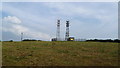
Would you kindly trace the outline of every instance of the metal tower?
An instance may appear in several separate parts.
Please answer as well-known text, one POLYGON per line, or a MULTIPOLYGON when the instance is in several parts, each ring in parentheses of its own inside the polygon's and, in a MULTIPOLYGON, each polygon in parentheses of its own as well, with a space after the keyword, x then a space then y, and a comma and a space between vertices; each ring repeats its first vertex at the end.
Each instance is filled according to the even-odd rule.
POLYGON ((56 37, 56 41, 60 41, 60 20, 57 20, 57 32, 56 37))
POLYGON ((65 40, 66 42, 69 37, 69 21, 66 21, 66 31, 65 40))
POLYGON ((21 42, 23 39, 23 33, 21 33, 21 42))

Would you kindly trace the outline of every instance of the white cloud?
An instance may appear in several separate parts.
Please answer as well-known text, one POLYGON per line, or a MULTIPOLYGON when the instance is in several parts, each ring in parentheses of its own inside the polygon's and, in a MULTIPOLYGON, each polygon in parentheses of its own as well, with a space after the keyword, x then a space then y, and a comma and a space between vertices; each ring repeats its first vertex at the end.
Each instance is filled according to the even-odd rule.
POLYGON ((21 20, 14 16, 6 16, 8 17, 4 17, 3 20, 3 21, 7 23, 11 23, 20 24, 21 22, 21 20))
POLYGON ((26 37, 37 39, 48 40, 50 39, 50 36, 47 34, 43 33, 39 31, 40 32, 33 30, 35 29, 29 28, 28 28, 20 24, 21 22, 22 21, 18 18, 14 16, 6 16, 8 17, 4 17, 3 20, 3 26, 2 30, 5 31, 14 33, 14 34, 19 36, 21 33, 22 32, 26 34, 26 37))
MULTIPOLYGON (((52 9, 57 9, 57 11, 53 13, 55 13, 56 14, 65 16, 69 18, 69 17, 73 18, 73 17, 77 16, 85 18, 91 18, 96 19, 100 21, 101 21, 101 22, 104 26, 105 23, 109 23, 112 22, 112 23, 116 21, 117 17, 118 14, 114 12, 117 12, 117 2, 115 5, 115 3, 110 5, 109 6, 110 8, 108 9, 109 8, 104 9, 106 8, 101 8, 102 6, 102 4, 97 4, 93 3, 96 5, 92 5, 94 6, 92 7, 93 6, 89 7, 91 5, 83 5, 85 6, 81 5, 76 4, 78 5, 76 5, 72 3, 44 3, 44 5, 52 9), (99 6, 97 8, 93 8, 95 6, 99 6), (115 9, 116 10, 111 10, 111 9, 115 9), (112 6, 111 5, 113 6, 111 7, 112 6)), ((82 4, 81 2, 80 4, 82 4)))
MULTIPOLYGON (((10 5, 5 5, 5 6, 3 6, 3 10, 1 11, 6 12, 11 14, 17 16, 23 19, 28 21, 28 22, 26 22, 28 24, 30 21, 33 21, 37 23, 37 22, 42 22, 41 26, 42 24, 45 25, 45 23, 44 22, 48 22, 48 24, 50 19, 48 16, 47 19, 46 18, 44 18, 44 16, 41 16, 41 15, 39 16, 39 15, 34 15, 34 12, 31 12, 31 11, 24 11, 18 8, 17 8, 10 5), (15 13, 16 11, 17 13, 15 13), (23 15, 23 14, 25 14, 23 15)), ((28 9, 27 7, 24 8, 28 9)), ((4 5, 4 4, 3 4, 4 5)), ((32 24, 32 23, 31 23, 32 24)), ((34 24, 35 24, 35 23, 34 24)))

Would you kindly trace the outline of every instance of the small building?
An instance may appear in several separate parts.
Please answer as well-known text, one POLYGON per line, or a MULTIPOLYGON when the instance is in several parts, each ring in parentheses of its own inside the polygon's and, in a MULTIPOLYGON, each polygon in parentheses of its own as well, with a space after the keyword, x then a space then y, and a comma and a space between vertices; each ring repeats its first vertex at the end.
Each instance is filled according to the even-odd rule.
POLYGON ((70 37, 66 40, 69 41, 74 41, 75 40, 74 37, 70 37))
POLYGON ((57 38, 52 38, 51 41, 57 41, 57 38))

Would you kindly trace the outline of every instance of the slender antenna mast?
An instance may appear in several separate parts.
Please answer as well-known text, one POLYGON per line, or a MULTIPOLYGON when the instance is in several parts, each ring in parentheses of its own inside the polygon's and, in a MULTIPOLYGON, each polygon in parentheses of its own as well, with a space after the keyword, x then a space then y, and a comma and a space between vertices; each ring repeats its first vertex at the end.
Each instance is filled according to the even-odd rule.
POLYGON ((23 39, 23 33, 21 33, 21 42, 23 39))

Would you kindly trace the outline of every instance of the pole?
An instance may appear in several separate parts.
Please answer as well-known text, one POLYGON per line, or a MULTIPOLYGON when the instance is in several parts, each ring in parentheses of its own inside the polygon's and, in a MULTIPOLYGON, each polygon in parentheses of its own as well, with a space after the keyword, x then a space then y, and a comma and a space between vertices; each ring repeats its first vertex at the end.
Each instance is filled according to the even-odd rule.
POLYGON ((21 33, 21 42, 23 39, 23 33, 21 33))

